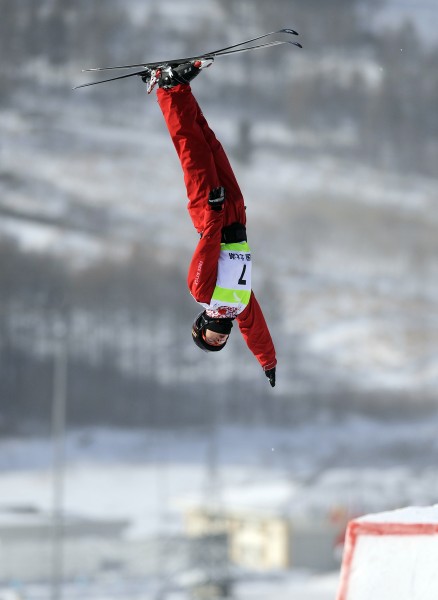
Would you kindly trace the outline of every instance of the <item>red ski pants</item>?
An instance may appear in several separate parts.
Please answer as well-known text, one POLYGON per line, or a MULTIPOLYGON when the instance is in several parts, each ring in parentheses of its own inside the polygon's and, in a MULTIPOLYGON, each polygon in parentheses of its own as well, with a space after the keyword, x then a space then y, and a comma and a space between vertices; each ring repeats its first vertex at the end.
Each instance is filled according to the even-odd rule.
POLYGON ((193 94, 189 85, 178 85, 168 90, 159 87, 157 94, 157 99, 182 166, 188 199, 188 209, 194 226, 198 232, 202 233, 204 225, 204 214, 207 207, 209 194, 212 189, 223 185, 226 191, 226 198, 224 206, 224 226, 237 222, 246 225, 245 209, 243 197, 228 159, 222 146, 209 126, 193 94))

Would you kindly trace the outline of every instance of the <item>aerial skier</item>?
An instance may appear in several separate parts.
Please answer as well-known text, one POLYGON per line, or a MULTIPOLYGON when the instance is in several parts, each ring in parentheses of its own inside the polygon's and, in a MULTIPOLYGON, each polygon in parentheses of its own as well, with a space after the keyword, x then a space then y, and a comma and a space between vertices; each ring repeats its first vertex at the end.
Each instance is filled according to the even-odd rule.
POLYGON ((152 70, 142 77, 149 90, 157 83, 157 99, 182 166, 188 199, 188 210, 194 226, 201 236, 191 261, 188 273, 188 285, 191 295, 204 309, 196 318, 192 327, 192 337, 197 346, 207 352, 220 351, 226 346, 235 319, 249 348, 262 367, 271 387, 275 386, 277 361, 273 342, 263 314, 251 287, 251 252, 247 242, 245 205, 238 183, 222 146, 209 126, 191 90, 190 81, 213 61, 206 59, 152 70))
POLYGON ((301 44, 290 39, 272 40, 273 35, 297 36, 299 32, 289 28, 283 28, 191 58, 173 59, 161 62, 92 68, 84 71, 102 71, 141 68, 141 70, 75 86, 76 89, 107 82, 138 76, 147 84, 149 94, 157 84, 157 98, 182 166, 188 199, 188 209, 194 226, 201 236, 189 267, 188 284, 191 294, 204 308, 193 323, 192 334, 195 344, 206 352, 219 351, 225 347, 235 319, 248 346, 262 367, 271 386, 275 387, 277 362, 273 342, 261 309, 251 288, 251 252, 247 242, 245 205, 241 192, 225 152, 209 126, 191 90, 190 82, 204 68, 211 65, 215 57, 223 56, 286 44, 302 48, 301 44), (272 39, 254 45, 248 45, 268 38, 272 39))

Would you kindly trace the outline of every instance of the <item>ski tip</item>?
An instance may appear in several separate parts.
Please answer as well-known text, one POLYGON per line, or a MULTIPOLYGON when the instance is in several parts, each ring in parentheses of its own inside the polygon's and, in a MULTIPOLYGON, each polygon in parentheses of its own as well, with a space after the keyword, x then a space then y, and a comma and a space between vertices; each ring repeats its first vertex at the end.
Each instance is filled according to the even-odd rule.
POLYGON ((116 68, 120 68, 118 67, 107 67, 101 68, 103 67, 99 67, 95 68, 88 68, 82 69, 82 72, 96 72, 103 71, 116 68))
POLYGON ((78 89, 87 87, 95 85, 98 83, 102 83, 100 82, 90 82, 92 83, 87 83, 79 85, 76 86, 72 88, 72 90, 76 90, 78 89))
POLYGON ((287 33, 293 35, 299 35, 297 31, 294 30, 289 28, 285 28, 280 30, 279 29, 278 33, 287 33))
POLYGON ((303 48, 303 47, 300 43, 296 42, 293 42, 289 41, 285 43, 290 43, 288 44, 293 45, 299 48, 303 48))

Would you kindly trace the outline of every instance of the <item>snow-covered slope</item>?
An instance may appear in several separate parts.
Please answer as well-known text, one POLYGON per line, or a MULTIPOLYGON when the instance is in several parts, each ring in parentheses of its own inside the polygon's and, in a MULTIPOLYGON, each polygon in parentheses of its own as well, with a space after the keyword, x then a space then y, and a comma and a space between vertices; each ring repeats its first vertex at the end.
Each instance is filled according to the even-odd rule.
MULTIPOLYGON (((268 315, 276 316, 275 332, 282 375, 277 383, 281 390, 303 390, 311 380, 314 390, 359 389, 407 394, 416 401, 433 401, 438 375, 437 355, 438 331, 435 307, 438 295, 437 179, 397 174, 327 154, 327 135, 348 148, 355 134, 349 126, 322 133, 319 129, 290 131, 288 124, 274 113, 276 87, 269 91, 263 108, 227 93, 228 78, 242 78, 242 63, 218 62, 193 84, 207 116, 229 153, 247 202, 248 227, 255 263, 254 286, 268 315), (246 164, 237 160, 243 115, 249 118, 252 155, 246 164)), ((47 249, 64 257, 65 263, 82 266, 101 257, 123 259, 137 240, 146 241, 159 250, 163 260, 175 262, 184 273, 197 238, 185 210, 186 201, 181 171, 153 95, 148 97, 139 80, 114 84, 127 91, 109 102, 105 86, 60 94, 50 84, 56 75, 68 86, 64 69, 50 70, 42 61, 25 66, 40 72, 40 85, 35 91, 25 86, 14 91, 14 102, 0 111, 1 151, 0 186, 0 235, 14 236, 29 250, 47 249)), ((217 1, 202 5, 169 1, 146 6, 142 1, 128 5, 133 21, 144 20, 152 36, 149 18, 182 32, 196 14, 196 27, 224 18, 223 9, 217 1)), ((379 67, 369 57, 345 56, 344 62, 327 55, 318 60, 318 69, 335 69, 338 77, 359 69, 371 84, 379 77, 379 67)), ((292 80, 310 64, 306 53, 290 71, 292 80)), ((157 52, 175 50, 166 46, 166 36, 157 36, 157 52)), ((237 21, 230 24, 235 40, 243 33, 237 21)), ((68 75, 78 84, 82 75, 69 67, 68 75)), ((174 44, 180 43, 178 36, 168 34, 174 44)))
MULTIPOLYGON (((281 144, 275 139, 276 123, 254 123, 255 146, 252 163, 244 165, 234 160, 235 169, 246 198, 250 239, 256 263, 255 285, 265 304, 270 304, 269 288, 272 280, 277 299, 268 309, 276 312, 289 338, 278 342, 281 363, 286 364, 291 347, 298 338, 303 358, 316 376, 321 364, 328 367, 334 380, 345 380, 368 388, 433 392, 438 376, 436 348, 438 328, 433 309, 438 296, 438 239, 435 234, 438 212, 435 200, 436 181, 412 176, 404 178, 316 154, 313 160, 304 160, 294 151, 295 133, 282 130, 281 144)), ((186 202, 181 171, 152 95, 146 98, 140 85, 129 88, 133 99, 123 111, 101 110, 76 96, 63 106, 48 97, 45 105, 31 111, 30 99, 20 100, 25 104, 18 112, 11 109, 0 114, 3 141, 0 209, 3 214, 0 233, 16 236, 27 249, 49 249, 66 257, 66 261, 81 265, 103 256, 123 257, 136 240, 145 240, 160 248, 185 271, 196 237, 185 211, 186 202)), ((204 110, 230 153, 237 144, 238 121, 208 103, 204 110)), ((299 387, 299 375, 291 364, 291 377, 299 387)), ((202 77, 214 77, 213 68, 202 77)))
POLYGON ((438 549, 438 506, 410 507, 362 517, 349 523, 343 561, 341 583, 337 600, 364 600, 370 597, 383 598, 390 600, 433 600, 438 594, 438 576, 436 568, 438 549))

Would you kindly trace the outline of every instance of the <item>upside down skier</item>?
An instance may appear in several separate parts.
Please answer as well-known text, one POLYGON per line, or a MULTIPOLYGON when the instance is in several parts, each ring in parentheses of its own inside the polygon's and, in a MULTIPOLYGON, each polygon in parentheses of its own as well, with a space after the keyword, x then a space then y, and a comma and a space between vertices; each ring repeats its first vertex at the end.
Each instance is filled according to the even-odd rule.
POLYGON ((247 242, 245 205, 242 194, 223 148, 208 124, 191 90, 190 81, 199 74, 201 69, 211 64, 211 60, 198 60, 173 67, 169 66, 149 73, 141 78, 150 88, 157 82, 157 99, 182 166, 188 199, 188 210, 194 226, 201 237, 192 258, 188 273, 188 286, 193 298, 205 308, 196 318, 192 327, 192 334, 195 345, 208 352, 220 351, 226 346, 235 319, 248 346, 262 367, 271 386, 275 386, 277 361, 273 342, 261 309, 251 288, 251 252, 247 242))

